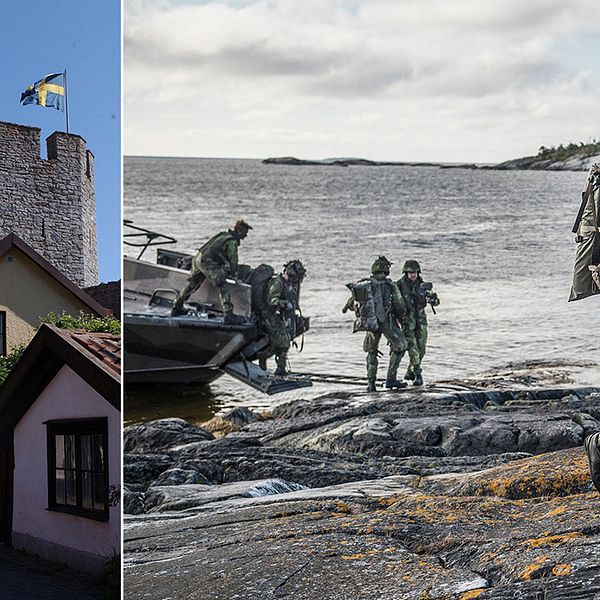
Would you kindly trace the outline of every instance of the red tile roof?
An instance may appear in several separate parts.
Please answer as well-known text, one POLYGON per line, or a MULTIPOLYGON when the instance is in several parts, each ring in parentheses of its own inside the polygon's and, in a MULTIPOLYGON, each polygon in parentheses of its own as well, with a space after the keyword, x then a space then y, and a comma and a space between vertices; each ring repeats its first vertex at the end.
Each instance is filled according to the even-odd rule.
POLYGON ((121 343, 120 336, 107 333, 90 333, 80 329, 61 329, 53 325, 43 323, 0 388, 0 438, 18 422, 64 365, 70 368, 102 397, 116 409, 121 411, 121 343))
POLYGON ((82 330, 63 330, 60 332, 67 335, 85 350, 101 361, 107 367, 119 374, 121 371, 121 340, 120 336, 108 333, 92 333, 82 330))

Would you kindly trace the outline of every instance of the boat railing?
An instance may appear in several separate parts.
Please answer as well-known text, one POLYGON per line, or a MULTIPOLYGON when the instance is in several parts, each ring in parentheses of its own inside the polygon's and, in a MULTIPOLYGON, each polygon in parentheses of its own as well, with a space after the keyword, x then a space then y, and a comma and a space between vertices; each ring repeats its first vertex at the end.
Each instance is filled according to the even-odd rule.
POLYGON ((178 243, 175 238, 141 227, 135 226, 131 220, 125 219, 123 222, 126 231, 133 230, 133 232, 123 233, 123 243, 129 246, 143 248, 137 257, 138 261, 142 256, 148 247, 153 246, 178 243))

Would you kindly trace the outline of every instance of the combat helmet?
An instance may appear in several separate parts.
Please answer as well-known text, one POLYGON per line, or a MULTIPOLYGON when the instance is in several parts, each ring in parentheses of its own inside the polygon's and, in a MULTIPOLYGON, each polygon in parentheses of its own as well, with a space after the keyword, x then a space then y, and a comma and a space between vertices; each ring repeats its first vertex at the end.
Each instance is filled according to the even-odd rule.
POLYGON ((380 273, 384 273, 387 277, 388 274, 389 276, 390 268, 392 264, 385 256, 381 255, 373 262, 371 269, 372 274, 380 273))
POLYGON ((415 272, 420 273, 421 269, 419 263, 415 260, 410 259, 412 260, 406 260, 403 266, 403 273, 410 272, 415 272))
POLYGON ((301 261, 297 259, 289 261, 284 265, 284 271, 288 276, 291 281, 300 282, 303 280, 307 272, 301 261))

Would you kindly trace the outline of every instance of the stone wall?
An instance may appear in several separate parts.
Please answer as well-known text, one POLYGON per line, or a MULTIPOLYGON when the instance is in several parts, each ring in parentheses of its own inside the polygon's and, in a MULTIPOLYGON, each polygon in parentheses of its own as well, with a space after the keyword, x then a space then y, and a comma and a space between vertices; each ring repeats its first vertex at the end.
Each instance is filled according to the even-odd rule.
POLYGON ((78 135, 56 132, 47 138, 47 159, 41 159, 40 129, 0 121, 0 238, 12 232, 18 235, 71 280, 82 287, 95 285, 98 281, 95 196, 94 189, 94 156, 87 148, 85 140, 78 135))

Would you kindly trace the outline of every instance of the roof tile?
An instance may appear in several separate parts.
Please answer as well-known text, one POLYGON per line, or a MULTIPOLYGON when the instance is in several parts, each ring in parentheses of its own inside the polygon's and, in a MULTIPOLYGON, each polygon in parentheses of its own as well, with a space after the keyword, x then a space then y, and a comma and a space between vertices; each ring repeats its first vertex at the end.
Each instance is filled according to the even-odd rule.
POLYGON ((96 332, 92 333, 82 330, 67 330, 70 338, 98 359, 105 365, 114 371, 120 374, 121 370, 121 340, 120 336, 109 333, 104 333, 96 332))

